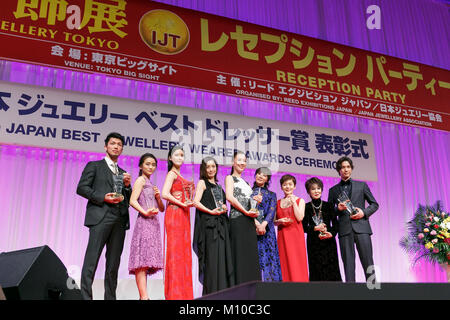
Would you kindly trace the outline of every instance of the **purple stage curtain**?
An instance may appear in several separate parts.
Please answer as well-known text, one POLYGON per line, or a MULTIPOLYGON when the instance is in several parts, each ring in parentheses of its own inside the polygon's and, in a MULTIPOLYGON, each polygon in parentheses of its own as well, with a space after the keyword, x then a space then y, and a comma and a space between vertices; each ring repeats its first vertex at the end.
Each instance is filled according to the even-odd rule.
MULTIPOLYGON (((399 247, 398 241, 405 233, 405 222, 410 219, 419 204, 434 204, 436 200, 442 200, 445 208, 450 209, 450 189, 448 182, 450 175, 450 133, 411 127, 264 102, 160 85, 19 63, 0 61, 0 80, 155 102, 216 111, 371 134, 373 138, 379 181, 368 183, 381 208, 371 217, 373 233, 374 260, 379 272, 378 279, 384 282, 446 282, 444 274, 439 267, 420 262, 412 269, 408 257, 399 247)), ((439 67, 449 69, 449 12, 447 7, 438 1, 401 0, 397 1, 289 1, 249 0, 199 1, 187 0, 183 1, 159 1, 166 3, 224 16, 348 45, 439 67), (380 5, 382 17, 382 30, 367 30, 365 23, 367 5, 380 5)), ((99 143, 99 153, 94 153, 23 146, 0 145, 0 192, 2 196, 0 218, 0 252, 16 250, 48 244, 67 266, 82 266, 89 230, 83 226, 86 201, 75 194, 76 184, 87 161, 104 157, 103 146, 99 143)), ((119 277, 126 279, 130 242, 136 216, 135 210, 130 210, 131 228, 126 237, 119 277)), ((126 156, 126 148, 119 164, 136 178, 138 173, 138 157, 126 156)), ((161 189, 167 170, 167 163, 161 159, 154 180, 161 189)), ((199 165, 184 165, 182 175, 199 180, 199 165)), ((297 195, 310 200, 304 189, 304 182, 310 175, 297 175, 297 195)), ((339 181, 337 173, 335 177, 323 177, 324 189, 323 199, 327 199, 328 189, 339 181)), ((272 178, 271 188, 281 198, 279 179, 283 173, 275 173, 272 178)), ((221 166, 218 176, 222 185, 230 169, 221 166)), ((103 278, 105 261, 102 257, 95 277, 103 278)), ((246 170, 244 178, 252 184, 254 171, 246 170)), ((364 281, 362 269, 357 262, 357 281, 364 281)), ((193 253, 193 278, 197 279, 196 257, 193 253)), ((195 296, 201 295, 201 285, 195 281, 195 296)), ((163 226, 163 213, 160 217, 163 226)))

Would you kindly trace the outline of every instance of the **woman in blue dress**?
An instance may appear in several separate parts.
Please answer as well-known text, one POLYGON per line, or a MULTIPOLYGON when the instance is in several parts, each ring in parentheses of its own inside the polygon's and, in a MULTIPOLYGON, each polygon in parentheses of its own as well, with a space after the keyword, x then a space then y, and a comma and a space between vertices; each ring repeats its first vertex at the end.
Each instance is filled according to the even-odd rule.
POLYGON ((276 194, 268 189, 271 177, 271 172, 269 168, 265 167, 261 167, 255 171, 255 182, 253 188, 253 199, 259 203, 257 207, 259 214, 255 221, 256 229, 258 236, 258 250, 260 266, 263 281, 282 281, 281 270, 276 235, 273 222, 276 213, 277 201, 276 194))

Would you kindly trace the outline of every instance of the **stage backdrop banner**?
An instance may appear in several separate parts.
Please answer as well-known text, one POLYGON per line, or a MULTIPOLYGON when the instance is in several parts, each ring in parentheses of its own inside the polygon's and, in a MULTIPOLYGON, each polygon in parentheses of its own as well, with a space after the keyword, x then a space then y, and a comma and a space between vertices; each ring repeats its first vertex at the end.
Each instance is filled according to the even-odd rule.
POLYGON ((115 131, 122 133, 125 137, 124 154, 138 156, 151 151, 158 159, 166 159, 171 146, 178 144, 182 145, 185 152, 185 163, 199 163, 205 156, 213 156, 221 165, 231 165, 235 149, 245 151, 248 158, 248 167, 255 168, 266 165, 275 172, 279 171, 324 176, 338 176, 335 170, 336 160, 340 157, 346 155, 352 158, 358 168, 358 179, 376 181, 377 174, 373 139, 371 135, 359 133, 235 115, 158 103, 154 103, 26 85, 0 82, 0 143, 100 152, 103 151, 104 140, 108 133, 115 131))
POLYGON ((2 2, 0 14, 0 41, 2 45, 0 58, 89 72, 172 85, 314 109, 435 129, 450 130, 449 100, 450 102, 450 71, 304 36, 244 22, 151 1, 95 0, 40 1, 7 0, 2 2))

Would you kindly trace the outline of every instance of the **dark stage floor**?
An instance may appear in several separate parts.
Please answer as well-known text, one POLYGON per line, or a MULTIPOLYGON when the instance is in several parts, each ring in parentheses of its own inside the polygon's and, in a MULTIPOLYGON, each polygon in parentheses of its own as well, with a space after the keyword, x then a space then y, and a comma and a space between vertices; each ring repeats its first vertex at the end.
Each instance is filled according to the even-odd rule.
POLYGON ((374 289, 369 289, 366 283, 342 283, 324 282, 302 283, 272 283, 255 281, 247 283, 241 285, 199 298, 199 300, 450 300, 450 283, 379 283, 378 286, 370 285, 374 289))

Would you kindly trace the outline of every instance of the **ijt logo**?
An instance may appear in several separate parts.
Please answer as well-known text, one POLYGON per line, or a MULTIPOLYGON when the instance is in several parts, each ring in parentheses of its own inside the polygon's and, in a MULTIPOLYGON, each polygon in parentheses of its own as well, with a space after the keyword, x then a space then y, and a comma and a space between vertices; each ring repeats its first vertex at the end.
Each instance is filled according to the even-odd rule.
POLYGON ((379 6, 375 5, 371 5, 366 9, 366 13, 371 15, 367 18, 366 23, 366 25, 369 30, 377 29, 380 30, 381 28, 381 10, 379 6))
POLYGON ((158 10, 160 9, 147 12, 142 17, 139 24, 139 29, 142 40, 153 50, 159 53, 169 55, 177 54, 183 51, 187 46, 189 42, 189 30, 186 24, 178 15, 166 10, 158 10))

